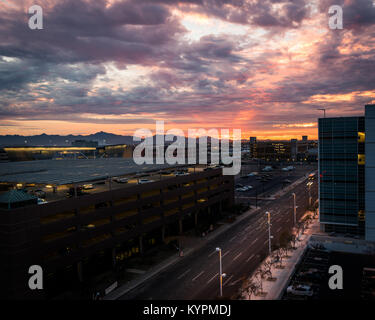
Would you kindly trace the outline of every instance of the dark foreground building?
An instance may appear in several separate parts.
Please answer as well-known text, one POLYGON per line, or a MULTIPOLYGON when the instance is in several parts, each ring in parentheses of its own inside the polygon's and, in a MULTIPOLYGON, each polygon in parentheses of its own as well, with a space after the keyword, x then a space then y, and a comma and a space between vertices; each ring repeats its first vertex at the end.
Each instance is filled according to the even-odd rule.
POLYGON ((222 169, 212 169, 143 184, 137 184, 116 189, 47 203, 42 205, 35 205, 9 210, 0 210, 0 251, 1 297, 10 299, 19 298, 52 298, 63 287, 71 288, 91 279, 94 275, 94 270, 102 272, 115 268, 118 261, 136 247, 141 253, 150 242, 161 241, 169 233, 181 233, 185 226, 192 226, 213 215, 218 215, 224 207, 233 206, 234 196, 234 176, 222 176, 222 169), (31 265, 40 265, 43 269, 45 290, 30 290, 28 285, 29 277, 28 270, 31 265))

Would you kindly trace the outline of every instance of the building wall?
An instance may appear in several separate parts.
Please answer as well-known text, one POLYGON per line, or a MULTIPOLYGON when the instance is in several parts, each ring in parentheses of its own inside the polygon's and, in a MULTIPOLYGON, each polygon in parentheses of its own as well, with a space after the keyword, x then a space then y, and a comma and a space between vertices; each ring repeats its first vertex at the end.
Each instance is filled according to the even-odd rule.
POLYGON ((41 293, 29 290, 27 286, 29 276, 28 269, 32 264, 41 265, 45 274, 53 273, 62 268, 76 264, 96 253, 116 246, 130 239, 139 237, 158 228, 177 222, 185 217, 217 204, 232 206, 234 201, 234 181, 233 176, 223 176, 221 168, 141 185, 88 195, 77 198, 53 202, 43 205, 35 206, 0 212, 0 280, 2 284, 2 290, 0 296, 18 298, 38 297, 41 293))
POLYGON ((364 117, 346 117, 344 118, 323 118, 319 119, 319 167, 320 181, 319 185, 320 213, 320 222, 325 224, 325 231, 333 231, 355 233, 363 233, 364 191, 364 164, 360 160, 360 155, 364 155, 364 141, 359 141, 359 132, 364 133, 364 117))
POLYGON ((367 105, 365 108, 365 122, 366 132, 365 143, 366 153, 365 176, 367 177, 365 185, 365 211, 366 223, 365 228, 366 240, 375 241, 375 105, 367 105))

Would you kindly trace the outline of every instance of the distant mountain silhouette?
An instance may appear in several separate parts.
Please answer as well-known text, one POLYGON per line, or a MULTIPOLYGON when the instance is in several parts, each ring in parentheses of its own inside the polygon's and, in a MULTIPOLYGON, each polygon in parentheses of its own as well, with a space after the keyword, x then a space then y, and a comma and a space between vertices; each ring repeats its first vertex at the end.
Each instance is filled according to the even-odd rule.
MULTIPOLYGON (((60 135, 50 135, 44 134, 31 136, 13 135, 0 135, 0 147, 8 146, 70 146, 73 141, 77 140, 98 141, 99 146, 104 145, 127 144, 137 144, 140 142, 133 141, 133 136, 126 136, 113 134, 101 131, 94 134, 86 135, 68 135, 64 136, 60 135)), ((210 141, 215 138, 207 137, 208 144, 210 141)), ((156 144, 156 136, 154 136, 154 144, 156 144)), ((172 142, 165 142, 166 146, 167 145, 172 142)), ((188 142, 186 137, 185 144, 189 143, 188 142)), ((174 137, 174 141, 176 141, 176 137, 174 137)))
POLYGON ((64 136, 60 135, 50 135, 44 134, 31 136, 13 135, 0 135, 0 146, 70 146, 73 141, 78 140, 97 141, 101 145, 126 144, 133 144, 133 136, 125 136, 108 133, 100 131, 94 134, 86 135, 68 135, 64 136))

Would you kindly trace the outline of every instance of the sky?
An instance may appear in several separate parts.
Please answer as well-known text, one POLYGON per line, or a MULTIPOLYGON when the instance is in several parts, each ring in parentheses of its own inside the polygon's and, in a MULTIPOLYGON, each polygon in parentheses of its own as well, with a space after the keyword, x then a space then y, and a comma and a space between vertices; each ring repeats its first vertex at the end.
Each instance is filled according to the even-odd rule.
POLYGON ((375 103, 375 5, 373 0, 137 0, 119 1, 115 0, 0 0, 0 134, 89 134, 101 131, 133 136, 134 131, 141 128, 155 129, 155 120, 164 120, 166 129, 178 128, 187 133, 188 128, 242 129, 242 139, 253 135, 260 139, 291 139, 307 135, 311 138, 317 138, 317 118, 323 115, 317 108, 326 108, 327 116, 363 115, 364 104, 375 103), (32 30, 28 27, 29 7, 36 4, 43 8, 43 30, 32 30), (331 30, 328 25, 330 5, 340 5, 343 9, 343 29, 331 30))

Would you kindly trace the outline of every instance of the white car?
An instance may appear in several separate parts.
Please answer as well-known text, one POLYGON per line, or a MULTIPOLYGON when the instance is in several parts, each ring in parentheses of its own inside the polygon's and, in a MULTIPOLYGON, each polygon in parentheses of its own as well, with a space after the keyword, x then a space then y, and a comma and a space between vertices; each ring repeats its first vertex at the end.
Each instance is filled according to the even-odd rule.
POLYGON ((240 188, 236 188, 236 191, 240 192, 244 192, 248 191, 248 189, 244 187, 240 188))
POLYGON ((176 172, 175 175, 176 176, 184 176, 189 175, 189 173, 187 172, 178 171, 180 172, 176 172))
POLYGON ((138 184, 143 184, 153 182, 153 180, 145 179, 139 179, 138 184))
POLYGON ((83 187, 84 190, 87 190, 94 189, 93 184, 84 184, 83 187))
POLYGON ((252 189, 253 187, 250 185, 242 187, 247 190, 247 191, 252 189))
POLYGON ((289 293, 295 295, 306 296, 310 296, 310 298, 313 294, 313 291, 310 286, 306 285, 296 285, 294 286, 289 286, 287 289, 287 293, 289 293))
POLYGON ((118 183, 128 183, 128 179, 126 178, 114 178, 113 180, 118 183))
POLYGON ((40 205, 47 204, 48 203, 45 199, 39 198, 37 200, 37 204, 40 205))

